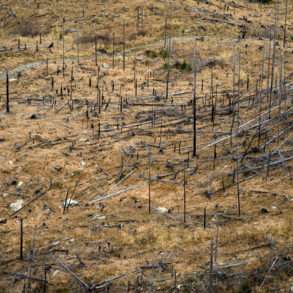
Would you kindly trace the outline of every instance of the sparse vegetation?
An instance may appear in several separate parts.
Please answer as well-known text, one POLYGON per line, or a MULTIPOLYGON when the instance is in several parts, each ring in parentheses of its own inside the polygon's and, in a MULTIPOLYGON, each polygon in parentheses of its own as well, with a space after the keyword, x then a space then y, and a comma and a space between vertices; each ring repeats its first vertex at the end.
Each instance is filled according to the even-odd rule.
POLYGON ((5 0, 0 6, 0 249, 0 292, 134 292, 260 292, 291 292, 293 284, 292 213, 293 145, 292 117, 293 95, 293 14, 291 1, 225 1, 209 0, 139 1, 5 0))
POLYGON ((49 33, 50 29, 49 24, 45 23, 46 24, 40 24, 42 23, 38 20, 34 20, 22 18, 18 20, 16 25, 13 29, 13 33, 21 35, 23 37, 35 37, 40 35, 41 34, 45 35, 49 33))

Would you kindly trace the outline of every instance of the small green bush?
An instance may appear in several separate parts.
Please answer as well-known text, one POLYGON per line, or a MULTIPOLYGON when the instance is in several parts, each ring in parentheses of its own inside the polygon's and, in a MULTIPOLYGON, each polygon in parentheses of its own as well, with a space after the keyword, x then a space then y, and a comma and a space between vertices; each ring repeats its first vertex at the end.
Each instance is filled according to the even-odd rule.
POLYGON ((146 50, 145 53, 146 56, 152 59, 159 57, 158 56, 157 52, 156 52, 152 50, 146 50))
MULTIPOLYGON (((177 60, 174 64, 169 65, 170 68, 173 68, 179 70, 177 71, 186 72, 191 72, 192 70, 192 66, 184 60, 181 62, 177 60)), ((163 68, 164 70, 168 70, 168 63, 164 63, 163 68)))
POLYGON ((183 60, 183 62, 177 61, 176 62, 174 66, 177 70, 189 72, 193 71, 192 70, 192 69, 191 65, 186 62, 186 60, 183 60))
POLYGON ((164 59, 168 58, 169 56, 169 52, 165 49, 161 49, 159 53, 160 57, 164 59))

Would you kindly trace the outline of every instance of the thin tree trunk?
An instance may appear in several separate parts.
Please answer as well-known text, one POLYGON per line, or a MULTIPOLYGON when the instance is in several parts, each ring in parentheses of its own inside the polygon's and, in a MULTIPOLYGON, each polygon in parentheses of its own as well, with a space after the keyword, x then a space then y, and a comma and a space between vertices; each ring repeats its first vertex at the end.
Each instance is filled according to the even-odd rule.
POLYGON ((196 93, 196 89, 197 75, 197 71, 195 61, 195 53, 194 51, 194 55, 193 74, 193 157, 196 157, 197 153, 197 135, 196 130, 197 114, 197 110, 196 93))
POLYGON ((274 25, 273 44, 272 60, 271 77, 271 81, 269 97, 269 118, 271 118, 272 97, 272 96, 274 84, 275 67, 276 51, 276 45, 277 29, 278 19, 279 9, 278 0, 275 5, 275 21, 274 25))
POLYGON ((7 70, 6 72, 6 113, 9 113, 10 111, 10 103, 9 88, 9 74, 7 70))
POLYGON ((126 31, 125 33, 126 27, 125 29, 126 25, 124 21, 123 26, 123 70, 125 71, 126 66, 125 62, 126 64, 126 31))

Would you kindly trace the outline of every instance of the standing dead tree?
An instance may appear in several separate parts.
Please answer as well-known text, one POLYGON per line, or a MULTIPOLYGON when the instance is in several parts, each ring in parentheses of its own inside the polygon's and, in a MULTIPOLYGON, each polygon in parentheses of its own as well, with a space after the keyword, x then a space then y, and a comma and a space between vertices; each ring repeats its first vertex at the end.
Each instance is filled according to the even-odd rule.
POLYGON ((10 99, 9 92, 10 94, 9 89, 9 74, 7 69, 6 74, 6 113, 9 113, 10 111, 10 99))
POLYGON ((65 19, 63 16, 62 25, 62 68, 63 78, 65 75, 65 28, 64 30, 65 23, 65 19))
POLYGON ((214 269, 214 244, 213 240, 211 240, 210 247, 210 253, 209 270, 209 282, 208 291, 209 293, 213 293, 214 291, 214 283, 213 279, 214 269))
POLYGON ((280 81, 281 97, 281 99, 285 88, 285 84, 286 68, 285 66, 286 62, 286 57, 287 39, 287 26, 288 12, 288 8, 289 2, 290 1, 286 0, 285 4, 285 8, 284 25, 284 30, 283 41, 282 60, 282 73, 280 77, 280 81))
POLYGON ((237 127, 241 126, 240 125, 240 94, 241 78, 241 53, 239 48, 238 55, 238 75, 237 92, 237 127))
POLYGON ((23 238, 24 240, 23 235, 24 234, 23 227, 23 220, 21 217, 20 222, 20 260, 23 260, 23 238))
POLYGON ((123 69, 125 72, 126 64, 126 25, 124 21, 123 23, 123 69))
POLYGON ((79 34, 79 30, 77 30, 77 43, 76 41, 77 47, 76 46, 77 51, 77 64, 80 65, 80 41, 79 34))
POLYGON ((193 64, 193 88, 192 92, 193 108, 193 151, 192 153, 193 157, 196 157, 197 153, 197 146, 196 148, 197 142, 196 123, 197 117, 197 110, 196 93, 196 89, 197 75, 197 71, 195 57, 195 51, 194 49, 193 64))
POLYGON ((113 31, 112 38, 112 67, 114 70, 115 64, 115 34, 113 31))
POLYGON ((149 149, 148 158, 148 211, 150 215, 151 213, 151 153, 149 149))
POLYGON ((207 209, 205 206, 203 216, 203 225, 204 231, 206 229, 207 225, 207 209))
POLYGON ((237 156, 236 161, 236 178, 237 194, 237 205, 238 215, 240 218, 241 214, 241 210, 240 195, 240 187, 239 170, 239 159, 237 156))
POLYGON ((98 62, 97 51, 97 37, 95 37, 94 44, 94 51, 95 61, 95 65, 98 66, 98 62))
POLYGON ((284 24, 283 42, 283 46, 284 48, 286 47, 287 39, 287 26, 288 12, 288 8, 289 0, 284 0, 286 1, 285 4, 285 9, 284 24))
POLYGON ((144 30, 144 8, 142 7, 137 7, 136 10, 136 29, 137 35, 143 32, 144 30))
POLYGON ((169 12, 169 5, 171 4, 167 3, 169 1, 166 1, 165 6, 164 24, 164 48, 168 47, 167 46, 168 32, 168 28, 169 24, 168 26, 169 12))
POLYGON ((279 13, 279 3, 280 2, 276 1, 275 6, 275 18, 274 22, 273 41, 273 49, 272 56, 271 73, 271 77, 270 81, 271 81, 270 85, 269 96, 269 119, 271 116, 272 98, 273 89, 274 85, 275 70, 276 56, 276 47, 277 29, 279 13))
POLYGON ((171 53, 172 47, 171 49, 172 43, 171 37, 170 39, 169 37, 169 41, 167 53, 167 64, 166 62, 167 69, 166 82, 165 99, 168 100, 169 95, 169 91, 170 75, 170 70, 171 72, 170 63, 171 53))
POLYGON ((186 223, 186 169, 184 166, 183 175, 183 222, 186 223))

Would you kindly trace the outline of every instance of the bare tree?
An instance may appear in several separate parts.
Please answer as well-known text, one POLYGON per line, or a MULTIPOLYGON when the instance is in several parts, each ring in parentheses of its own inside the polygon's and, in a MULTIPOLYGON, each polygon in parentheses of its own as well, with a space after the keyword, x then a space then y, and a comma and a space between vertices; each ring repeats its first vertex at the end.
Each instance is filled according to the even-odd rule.
POLYGON ((9 113, 10 111, 10 98, 9 93, 10 95, 9 90, 9 74, 7 69, 6 74, 6 113, 9 113))
POLYGON ((193 157, 196 157, 197 153, 197 136, 196 129, 197 111, 196 92, 197 74, 197 70, 195 56, 195 50, 194 48, 193 61, 193 91, 192 89, 193 98, 192 96, 193 102, 193 157))

